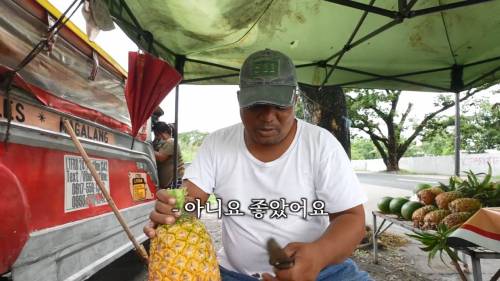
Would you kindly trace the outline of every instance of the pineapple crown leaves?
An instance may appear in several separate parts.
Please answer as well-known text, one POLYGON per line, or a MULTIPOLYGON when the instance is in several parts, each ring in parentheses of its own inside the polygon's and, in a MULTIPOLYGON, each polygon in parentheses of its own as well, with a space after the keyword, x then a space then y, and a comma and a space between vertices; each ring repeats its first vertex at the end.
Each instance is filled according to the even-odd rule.
POLYGON ((414 234, 408 234, 406 235, 417 240, 424 246, 419 248, 425 252, 429 252, 428 257, 428 263, 429 267, 432 259, 439 253, 440 259, 445 265, 446 263, 443 259, 443 253, 445 253, 454 261, 458 261, 460 260, 456 253, 448 246, 447 239, 449 236, 458 226, 450 228, 443 224, 439 224, 435 233, 427 232, 418 232, 414 231, 414 234))
POLYGON ((183 210, 184 209, 185 199, 187 192, 186 188, 182 187, 181 188, 171 189, 169 189, 167 190, 168 194, 176 198, 176 209, 181 210, 183 210))
POLYGON ((492 175, 492 168, 490 163, 488 161, 488 171, 486 174, 484 173, 474 173, 471 169, 470 171, 464 173, 467 175, 467 181, 464 182, 464 185, 470 188, 478 190, 490 189, 492 185, 491 183, 492 175), (479 175, 486 175, 485 176, 481 182, 480 182, 478 178, 479 175))
POLYGON ((492 169, 490 163, 488 163, 488 173, 477 173, 477 174, 472 171, 465 172, 467 176, 467 180, 463 181, 463 184, 458 190, 462 192, 467 197, 474 197, 478 196, 480 198, 491 198, 493 194, 495 189, 494 184, 491 180, 492 178, 492 169), (479 181, 478 176, 485 175, 482 181, 479 181))
POLYGON ((449 179, 448 185, 441 182, 439 182, 440 187, 445 191, 453 191, 457 190, 464 185, 464 180, 463 180, 459 177, 455 176, 451 176, 449 179))

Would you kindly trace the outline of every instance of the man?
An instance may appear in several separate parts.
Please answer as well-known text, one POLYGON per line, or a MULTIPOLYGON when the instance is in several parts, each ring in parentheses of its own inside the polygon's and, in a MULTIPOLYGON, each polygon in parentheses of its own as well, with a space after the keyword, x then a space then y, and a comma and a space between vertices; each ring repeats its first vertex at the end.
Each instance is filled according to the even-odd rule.
MULTIPOLYGON (((258 280, 254 276, 260 276, 267 280, 371 280, 367 274, 359 271, 354 263, 348 258, 363 237, 365 228, 363 205, 366 198, 352 169, 348 158, 342 147, 332 134, 321 128, 295 118, 294 107, 297 97, 298 85, 294 66, 290 58, 279 52, 266 49, 252 54, 245 60, 240 73, 240 90, 238 94, 242 123, 214 132, 206 138, 191 166, 186 171, 184 178, 189 195, 205 201, 212 192, 223 201, 223 211, 228 213, 227 201, 238 200, 244 216, 223 216, 222 238, 223 246, 219 258, 223 280, 258 280), (274 269, 276 277, 268 273, 274 271, 268 262, 269 258, 266 251, 266 241, 272 236, 282 245, 286 245, 285 252, 295 260, 292 268, 281 270, 274 269), (273 200, 282 202, 286 211, 286 217, 271 217, 272 210, 263 201, 269 203, 273 200), (309 216, 303 211, 311 212, 317 202, 324 203, 326 216, 309 216), (292 202, 302 203, 304 208, 294 212, 290 207, 292 202)), ((144 232, 151 237, 155 235, 153 226, 157 223, 172 224, 178 215, 171 212, 174 199, 159 191, 155 209, 150 216, 153 223, 145 227, 144 232)))
MULTIPOLYGON (((155 151, 155 158, 157 162, 160 187, 165 188, 169 187, 172 183, 174 179, 174 160, 173 156, 174 154, 174 150, 173 127, 163 122, 159 121, 154 125, 155 140, 153 144, 155 151)), ((182 178, 184 174, 184 166, 182 156, 179 148, 178 150, 177 171, 177 177, 182 178)))

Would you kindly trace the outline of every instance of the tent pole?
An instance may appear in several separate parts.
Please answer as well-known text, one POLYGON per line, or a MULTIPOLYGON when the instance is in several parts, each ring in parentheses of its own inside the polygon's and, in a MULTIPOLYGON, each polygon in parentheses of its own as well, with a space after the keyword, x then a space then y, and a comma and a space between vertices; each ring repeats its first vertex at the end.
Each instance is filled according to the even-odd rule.
POLYGON ((174 137, 174 154, 173 152, 174 157, 173 162, 174 162, 173 169, 174 169, 173 174, 173 188, 178 188, 177 184, 178 160, 178 114, 179 100, 179 85, 177 85, 175 91, 175 112, 174 131, 174 135, 171 137, 174 137))
MULTIPOLYGON (((178 140, 178 122, 179 100, 179 96, 180 86, 177 84, 175 92, 175 114, 174 133, 172 137, 174 137, 174 150, 173 157, 174 155, 173 164, 173 188, 178 188, 177 176, 178 178, 178 164, 179 154, 178 147, 179 149, 178 140)), ((178 72, 184 77, 184 66, 186 59, 186 57, 182 55, 177 55, 175 59, 175 67, 178 72)))
POLYGON ((460 171, 460 145, 461 141, 460 122, 460 96, 459 92, 455 92, 455 155, 454 159, 455 163, 455 175, 459 177, 460 171))

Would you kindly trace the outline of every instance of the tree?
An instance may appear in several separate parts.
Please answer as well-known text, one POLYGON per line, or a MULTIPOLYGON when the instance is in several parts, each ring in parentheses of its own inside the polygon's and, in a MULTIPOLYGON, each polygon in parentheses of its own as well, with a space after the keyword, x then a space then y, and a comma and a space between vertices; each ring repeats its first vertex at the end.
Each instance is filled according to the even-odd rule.
POLYGON ((351 141, 351 156, 353 160, 375 159, 380 157, 380 155, 373 144, 371 140, 363 137, 356 136, 355 135, 351 141))
MULTIPOLYGON (((487 100, 476 100, 464 106, 460 124, 461 136, 461 148, 470 153, 481 153, 488 149, 495 149, 500 150, 500 113, 500 104, 492 104, 487 100)), ((424 153, 437 155, 450 154, 453 152, 453 141, 450 137, 454 127, 454 118, 449 116, 444 116, 430 121, 422 136, 422 146, 425 144, 432 144, 432 148, 436 148, 430 151, 427 147, 423 147, 424 153)))
POLYGON ((204 139, 209 133, 201 132, 196 130, 194 131, 186 132, 178 134, 179 144, 181 148, 183 159, 186 162, 191 162, 194 158, 195 155, 202 143, 204 139))
MULTIPOLYGON (((380 154, 385 164, 388 171, 399 171, 399 160, 403 156, 410 146, 434 117, 445 110, 454 106, 455 102, 451 99, 442 95, 435 104, 439 108, 431 113, 426 114, 424 118, 411 129, 408 118, 414 104, 409 103, 406 109, 400 114, 396 110, 401 92, 400 90, 383 90, 361 89, 352 91, 347 96, 349 115, 352 120, 352 127, 359 129, 368 135, 380 154), (403 132, 405 132, 408 137, 403 136, 403 132), (384 126, 384 131, 380 128, 384 126)), ((480 88, 472 89, 461 94, 460 102, 471 97, 480 91, 486 89, 489 85, 480 88)))
POLYGON ((320 88, 316 86, 301 84, 300 89, 302 90, 303 104, 300 105, 299 112, 302 110, 302 115, 306 116, 309 122, 316 124, 332 133, 340 142, 348 155, 350 156, 350 137, 347 114, 346 98, 342 88, 337 86, 327 86, 320 88))

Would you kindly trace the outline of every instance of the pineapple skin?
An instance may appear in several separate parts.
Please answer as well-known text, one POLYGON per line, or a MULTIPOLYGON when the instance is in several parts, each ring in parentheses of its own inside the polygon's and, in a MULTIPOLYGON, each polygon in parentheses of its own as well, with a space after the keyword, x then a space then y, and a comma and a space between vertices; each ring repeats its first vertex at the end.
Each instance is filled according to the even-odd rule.
POLYGON ((459 212, 457 213, 453 213, 445 217, 441 222, 442 224, 446 225, 448 229, 453 227, 462 225, 466 220, 472 216, 472 213, 470 212, 459 212))
POLYGON ((451 192, 446 192, 438 194, 435 198, 436 205, 441 209, 448 209, 448 207, 449 203, 456 199, 464 197, 463 196, 463 194, 461 192, 457 191, 449 191, 451 192))
POLYGON ((437 187, 433 187, 431 188, 422 190, 417 194, 419 199, 422 204, 426 205, 430 205, 435 203, 435 197, 440 194, 444 192, 443 191, 441 188, 437 187))
POLYGON ((157 228, 155 237, 151 240, 148 281, 175 281, 179 280, 188 281, 220 281, 221 279, 217 259, 211 238, 204 225, 198 218, 186 215, 178 219, 174 225, 162 225, 157 228))
POLYGON ((416 227, 420 227, 422 226, 424 222, 424 218, 426 214, 437 209, 435 206, 431 205, 426 205, 428 206, 424 206, 416 210, 415 211, 412 215, 412 220, 415 228, 416 227))
POLYGON ((461 198, 454 200, 449 204, 449 208, 453 213, 462 212, 469 212, 474 213, 481 208, 481 203, 478 199, 470 198, 461 198))
POLYGON ((440 209, 433 211, 432 211, 426 214, 424 218, 424 224, 421 229, 427 230, 432 229, 436 229, 437 226, 441 221, 443 219, 451 213, 449 210, 445 210, 440 209))

